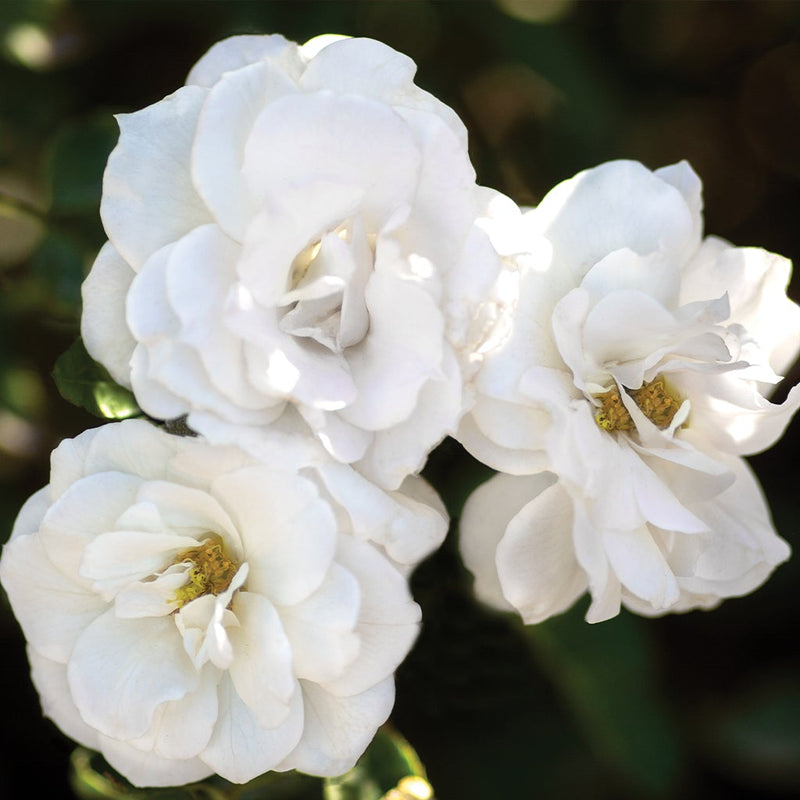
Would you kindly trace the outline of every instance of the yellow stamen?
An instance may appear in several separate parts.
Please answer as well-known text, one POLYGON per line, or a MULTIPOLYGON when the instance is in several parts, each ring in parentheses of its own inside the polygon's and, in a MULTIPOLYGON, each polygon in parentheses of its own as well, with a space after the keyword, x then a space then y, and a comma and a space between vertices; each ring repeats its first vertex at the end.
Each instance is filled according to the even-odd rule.
POLYGON ((595 419, 598 426, 608 432, 612 432, 621 430, 626 431, 635 428, 634 423, 621 398, 619 391, 616 386, 607 392, 594 396, 601 401, 601 405, 595 414, 595 419))
POLYGON ((221 542, 214 539, 208 539, 202 545, 188 550, 177 557, 175 564, 188 561, 192 563, 188 573, 189 581, 177 591, 174 599, 180 607, 205 594, 219 595, 229 588, 238 567, 225 553, 221 542))
MULTIPOLYGON (((659 376, 652 381, 645 383, 638 389, 627 392, 646 417, 662 430, 669 426, 681 405, 681 400, 668 389, 666 381, 663 377, 659 376)), ((635 428, 634 421, 625 407, 617 386, 606 392, 595 396, 602 404, 595 414, 595 419, 598 426, 607 432, 628 431, 635 428)))
POLYGON ((681 405, 681 401, 668 390, 665 379, 657 376, 653 381, 643 384, 641 388, 630 392, 632 398, 645 415, 649 419, 660 429, 668 428, 681 405))

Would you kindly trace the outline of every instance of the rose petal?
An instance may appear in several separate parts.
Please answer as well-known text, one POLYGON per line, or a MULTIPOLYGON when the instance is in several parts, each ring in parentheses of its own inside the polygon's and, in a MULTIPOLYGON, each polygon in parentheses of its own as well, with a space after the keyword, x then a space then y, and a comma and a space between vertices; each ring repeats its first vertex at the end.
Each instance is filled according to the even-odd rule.
POLYGON ((333 559, 336 539, 335 521, 328 506, 320 498, 313 484, 302 477, 259 466, 244 469, 232 474, 220 476, 213 484, 212 491, 236 521, 250 568, 248 583, 249 590, 263 594, 278 605, 290 605, 305 599, 322 583, 333 559))
POLYGON ((264 596, 248 591, 239 591, 234 599, 233 610, 241 626, 229 628, 229 636, 234 652, 234 658, 228 672, 239 697, 250 710, 259 724, 265 728, 274 728, 282 724, 290 715, 292 695, 298 690, 292 661, 293 651, 285 631, 283 622, 275 608, 264 596))
POLYGON ((238 241, 242 241, 247 222, 255 210, 242 169, 245 146, 253 125, 262 107, 283 95, 298 92, 297 85, 270 53, 271 58, 263 61, 263 56, 256 47, 253 54, 261 56, 258 61, 226 73, 210 90, 199 118, 192 153, 192 174, 195 187, 220 226, 229 236, 238 241))
POLYGON ((190 169, 190 158, 196 124, 207 90, 192 86, 182 88, 166 98, 137 112, 119 115, 120 139, 109 158, 104 176, 101 215, 104 227, 111 241, 124 260, 136 271, 155 251, 176 240, 196 226, 212 220, 209 213, 192 185, 190 169))
POLYGON ((117 383, 130 389, 130 362, 136 343, 127 324, 125 313, 126 297, 136 274, 111 243, 107 242, 100 250, 81 288, 82 303, 81 336, 88 353, 97 361, 103 364, 117 383))
POLYGON ((504 595, 519 612, 526 624, 538 623, 569 608, 588 588, 586 575, 576 561, 572 539, 573 512, 571 499, 556 482, 534 496, 518 513, 511 518, 497 547, 496 559, 497 571, 504 595))
POLYGON ((327 692, 313 683, 301 682, 305 711, 303 735, 298 745, 277 768, 281 769, 295 769, 312 775, 325 776, 339 775, 352 768, 389 714, 394 702, 394 682, 391 677, 362 693, 351 697, 340 697, 327 692))
POLYGON ((359 611, 361 592, 357 579, 349 572, 338 564, 334 564, 320 587, 311 595, 299 604, 281 607, 281 620, 291 645, 291 657, 294 674, 300 679, 321 683, 333 680, 344 672, 359 655, 359 638, 355 632, 359 611))
POLYGON ((199 677, 186 654, 172 618, 118 619, 112 610, 96 618, 77 639, 68 666, 68 679, 72 696, 85 722, 106 735, 118 739, 133 739, 144 735, 150 728, 157 708, 161 703, 179 699, 198 688, 199 677))
POLYGON ((338 542, 337 561, 357 578, 360 595, 360 604, 357 631, 359 642, 358 656, 341 675, 322 684, 325 690, 339 696, 357 695, 392 674, 406 656, 418 634, 421 615, 420 608, 412 599, 406 580, 385 557, 369 544, 343 535, 338 542))
POLYGON ((298 689, 292 696, 289 715, 281 725, 271 728, 260 725, 255 714, 238 695, 230 678, 222 677, 219 687, 219 718, 212 738, 202 755, 203 760, 219 775, 232 782, 244 783, 271 769, 276 769, 279 764, 294 747, 304 732, 304 697, 298 689))
POLYGON ((0 580, 7 594, 12 608, 29 644, 45 657, 63 665, 67 662, 75 642, 86 626, 106 610, 107 603, 60 569, 49 558, 38 535, 18 535, 4 546, 0 567, 0 580))
POLYGON ((192 68, 186 80, 186 85, 195 85, 210 88, 220 80, 224 74, 261 61, 272 61, 281 65, 291 74, 299 75, 305 66, 299 56, 297 45, 278 34, 271 35, 244 35, 232 36, 215 43, 198 61, 192 68))
POLYGON ((68 736, 84 746, 95 750, 99 749, 99 733, 84 722, 72 700, 67 681, 67 670, 65 664, 54 661, 41 655, 34 648, 28 647, 28 656, 31 668, 31 678, 40 698, 43 715, 51 719, 68 736))
POLYGON ((153 787, 172 786, 193 783, 209 776, 214 771, 197 758, 182 760, 161 757, 151 752, 144 751, 110 737, 100 736, 100 751, 111 766, 126 777, 136 787, 153 787))

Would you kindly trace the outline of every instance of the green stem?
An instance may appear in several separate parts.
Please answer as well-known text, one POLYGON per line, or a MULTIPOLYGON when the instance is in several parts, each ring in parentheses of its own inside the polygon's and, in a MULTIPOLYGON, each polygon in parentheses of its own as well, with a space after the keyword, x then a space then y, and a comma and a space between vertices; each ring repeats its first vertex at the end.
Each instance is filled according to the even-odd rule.
POLYGON ((0 216, 13 217, 23 217, 44 223, 46 219, 46 214, 35 206, 19 198, 0 191, 0 216))

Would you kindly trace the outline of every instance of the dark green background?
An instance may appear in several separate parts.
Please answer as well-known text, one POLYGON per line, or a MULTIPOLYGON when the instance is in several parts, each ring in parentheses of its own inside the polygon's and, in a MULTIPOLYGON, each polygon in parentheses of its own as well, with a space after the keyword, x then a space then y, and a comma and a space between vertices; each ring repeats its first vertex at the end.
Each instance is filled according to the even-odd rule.
MULTIPOLYGON (((323 32, 373 36, 411 55, 419 63, 418 82, 458 110, 470 131, 471 151, 480 182, 505 191, 523 204, 533 204, 559 180, 610 158, 633 157, 654 168, 687 157, 704 180, 707 232, 800 259, 800 4, 793 2, 555 2, 550 21, 526 22, 493 2, 144 2, 19 2, 3 0, 0 17, 0 542, 24 499, 47 480, 48 454, 59 440, 100 422, 62 399, 48 375, 77 332, 79 284, 103 238, 98 215, 101 170, 117 133, 110 114, 138 109, 177 89, 194 61, 215 41, 234 32, 278 32, 299 41, 323 32), (36 63, 20 61, 19 42, 32 25, 50 46, 36 63), (2 197, 22 200, 13 209, 2 197)), ((800 796, 800 567, 792 560, 752 597, 729 601, 715 611, 645 621, 625 614, 613 622, 591 627, 581 621, 582 608, 526 632, 512 620, 477 607, 451 540, 415 575, 414 590, 425 611, 425 628, 417 646, 399 673, 395 723, 417 748, 441 800, 489 798, 775 798, 800 796)), ((65 776, 71 745, 44 719, 28 679, 23 640, 4 599, 0 612, 2 707, 0 730, 0 797, 69 797, 65 776)), ((795 423, 775 449, 753 459, 782 536, 798 547, 800 427, 795 423)), ((427 471, 456 515, 466 493, 488 473, 449 441, 433 455, 427 471)))

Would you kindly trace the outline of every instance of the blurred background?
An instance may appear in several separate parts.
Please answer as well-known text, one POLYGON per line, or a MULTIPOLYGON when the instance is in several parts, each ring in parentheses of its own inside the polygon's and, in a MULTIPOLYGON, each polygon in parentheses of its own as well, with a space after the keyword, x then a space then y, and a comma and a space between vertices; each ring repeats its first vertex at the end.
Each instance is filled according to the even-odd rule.
MULTIPOLYGON (((237 0, 4 0, 0 6, 0 543, 6 539, 21 503, 48 480, 48 454, 59 441, 101 421, 61 398, 50 375, 55 361, 77 336, 81 281, 104 238, 98 215, 102 169, 117 136, 112 114, 142 108, 176 89, 199 56, 216 40, 235 33, 280 33, 299 42, 324 31, 378 38, 417 60, 417 82, 455 108, 468 127, 478 181, 502 190, 522 204, 534 204, 557 182, 602 161, 626 156, 653 168, 687 158, 705 182, 706 230, 740 245, 761 246, 800 261, 800 3, 742 0, 735 2, 605 2, 554 0, 324 2, 237 0)), ((424 612, 425 630, 399 674, 394 724, 417 749, 440 800, 491 798, 784 798, 800 796, 800 563, 791 560, 757 593, 710 611, 646 621, 626 614, 595 627, 582 622, 583 607, 529 630, 475 604, 451 535, 443 548, 417 571, 412 586, 424 612)), ((0 726, 0 797, 70 797, 66 779, 71 744, 42 716, 29 678, 23 639, 4 597, 0 597, 3 705, 0 726)), ((778 530, 796 549, 800 547, 800 422, 771 450, 750 460, 763 484, 778 530)), ((466 494, 489 474, 449 440, 433 454, 426 470, 456 519, 466 494)), ((800 301, 800 277, 789 292, 800 301)))

